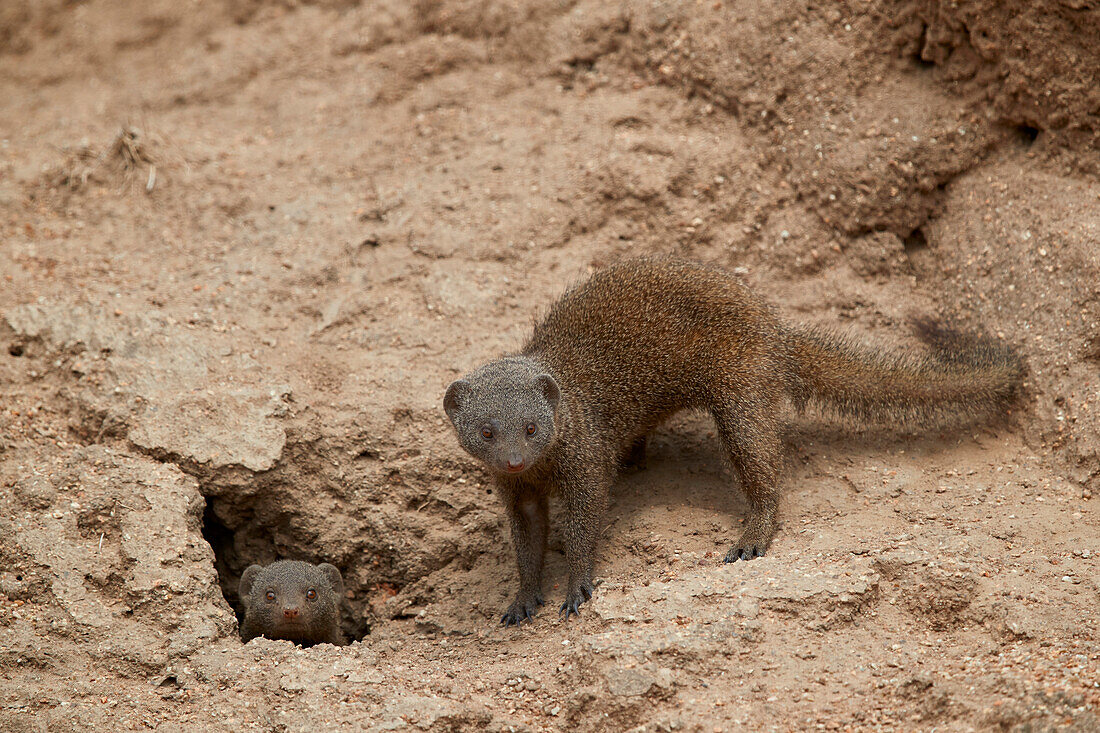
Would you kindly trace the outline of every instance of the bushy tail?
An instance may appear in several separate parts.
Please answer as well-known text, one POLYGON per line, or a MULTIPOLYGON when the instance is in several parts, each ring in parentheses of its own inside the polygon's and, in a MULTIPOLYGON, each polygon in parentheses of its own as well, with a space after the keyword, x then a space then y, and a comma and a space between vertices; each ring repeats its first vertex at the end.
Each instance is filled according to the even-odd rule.
POLYGON ((1015 399, 1025 372, 1023 361, 1011 348, 984 336, 961 333, 928 320, 914 320, 918 333, 931 349, 928 353, 901 350, 892 352, 869 347, 840 334, 814 328, 792 328, 787 333, 794 399, 799 408, 809 401, 822 404, 844 415, 875 421, 901 421, 908 424, 933 424, 960 419, 965 420, 1003 408, 1015 399))

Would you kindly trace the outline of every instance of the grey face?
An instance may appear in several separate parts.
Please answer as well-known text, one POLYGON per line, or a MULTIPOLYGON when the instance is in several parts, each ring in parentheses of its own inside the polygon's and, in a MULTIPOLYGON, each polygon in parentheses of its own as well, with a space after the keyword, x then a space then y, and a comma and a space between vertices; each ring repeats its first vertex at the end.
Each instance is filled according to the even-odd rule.
POLYGON ((278 561, 266 567, 251 565, 242 575, 239 588, 239 594, 246 608, 246 618, 268 638, 312 642, 326 637, 326 633, 338 619, 338 600, 343 588, 342 578, 337 567, 327 563, 317 565, 296 561, 278 561))
POLYGON ((560 397, 558 385, 552 377, 520 359, 506 359, 486 366, 449 386, 444 401, 444 407, 455 428, 463 448, 493 471, 506 474, 520 474, 536 465, 554 439, 556 410, 560 397))

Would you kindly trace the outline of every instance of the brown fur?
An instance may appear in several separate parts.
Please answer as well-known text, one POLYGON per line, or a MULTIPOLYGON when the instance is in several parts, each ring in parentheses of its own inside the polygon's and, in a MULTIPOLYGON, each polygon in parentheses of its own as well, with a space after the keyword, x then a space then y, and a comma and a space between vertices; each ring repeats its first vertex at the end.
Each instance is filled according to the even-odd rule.
POLYGON ((464 447, 492 469, 510 517, 520 576, 520 591, 502 621, 515 624, 531 616, 542 602, 541 577, 546 541, 549 493, 557 492, 565 506, 564 546, 571 576, 563 610, 568 616, 593 594, 592 563, 607 492, 623 460, 644 461, 644 436, 669 416, 682 409, 704 408, 713 416, 720 437, 752 506, 743 533, 725 560, 750 559, 764 554, 775 530, 784 405, 789 399, 799 410, 809 401, 820 402, 845 415, 923 425, 951 416, 971 417, 1010 402, 1022 378, 1023 364, 1010 350, 992 342, 923 324, 923 334, 934 350, 931 355, 880 352, 823 330, 794 328, 782 323, 767 305, 736 278, 716 268, 679 261, 639 259, 606 268, 566 293, 547 313, 520 354, 492 362, 450 386, 444 404, 464 447))
POLYGON ((265 567, 250 565, 242 575, 239 586, 239 596, 245 609, 245 617, 241 626, 242 640, 246 642, 258 636, 274 639, 285 639, 307 647, 321 642, 342 645, 346 643, 339 624, 339 608, 343 593, 342 576, 336 567, 327 563, 316 565, 300 561, 280 560, 265 567))

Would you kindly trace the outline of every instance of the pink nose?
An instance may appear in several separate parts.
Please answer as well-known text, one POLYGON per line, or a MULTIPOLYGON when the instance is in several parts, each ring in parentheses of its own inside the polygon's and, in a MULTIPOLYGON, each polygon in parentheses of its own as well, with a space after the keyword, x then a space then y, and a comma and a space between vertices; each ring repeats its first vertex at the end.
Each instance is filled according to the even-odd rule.
POLYGON ((299 614, 299 610, 296 608, 285 608, 284 611, 284 617, 288 619, 292 619, 296 618, 299 614))

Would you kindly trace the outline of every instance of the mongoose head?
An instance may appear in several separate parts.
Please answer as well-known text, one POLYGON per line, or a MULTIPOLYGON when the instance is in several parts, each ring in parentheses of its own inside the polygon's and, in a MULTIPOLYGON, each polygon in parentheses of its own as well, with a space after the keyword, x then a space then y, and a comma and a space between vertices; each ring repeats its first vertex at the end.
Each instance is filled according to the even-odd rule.
POLYGON ((555 439, 557 409, 560 399, 559 386, 552 376, 531 360, 523 357, 511 357, 492 362, 449 385, 444 400, 444 408, 455 428, 462 447, 494 472, 505 474, 520 474, 537 464, 555 439))
POLYGON ((242 575, 239 586, 239 596, 245 608, 245 625, 262 635, 274 639, 284 639, 300 643, 314 643, 330 639, 330 630, 339 624, 339 600, 343 593, 343 583, 340 571, 333 565, 326 563, 315 565, 301 561, 281 560, 264 567, 257 565, 250 565, 242 575))

